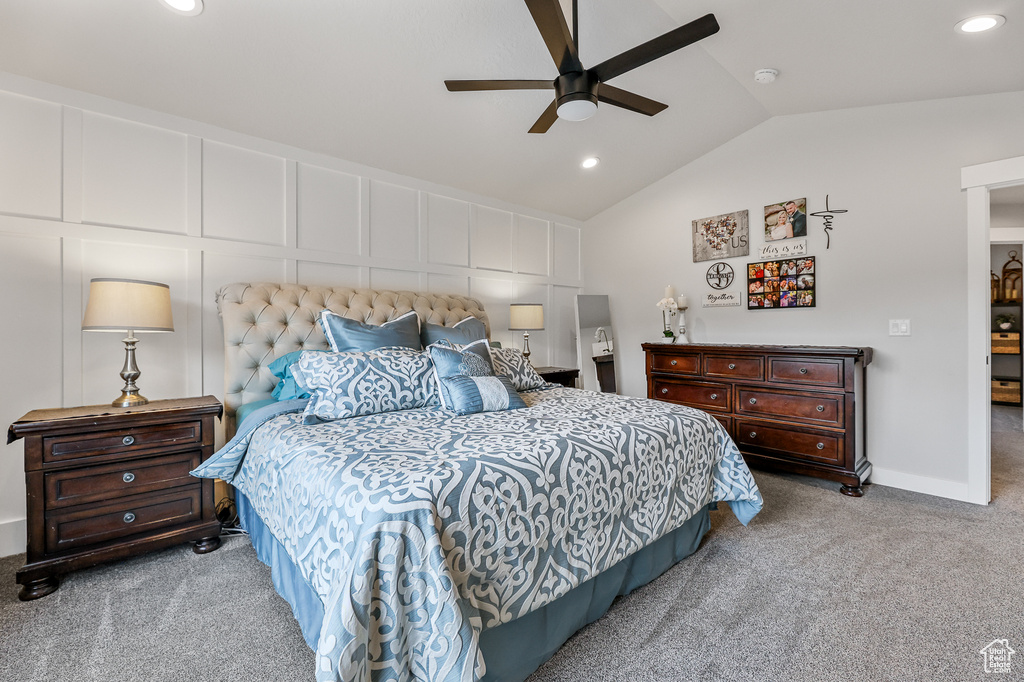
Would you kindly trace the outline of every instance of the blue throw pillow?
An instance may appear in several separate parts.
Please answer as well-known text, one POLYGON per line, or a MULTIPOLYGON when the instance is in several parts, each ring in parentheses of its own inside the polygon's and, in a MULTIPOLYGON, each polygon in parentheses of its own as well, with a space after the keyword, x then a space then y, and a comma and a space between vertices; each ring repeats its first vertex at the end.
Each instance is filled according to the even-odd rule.
POLYGON ((459 415, 464 415, 482 412, 518 409, 527 407, 506 376, 474 376, 456 375, 440 378, 441 394, 447 393, 452 403, 449 408, 459 415))
POLYGON ((387 347, 402 347, 420 350, 419 319, 415 311, 410 311, 395 319, 378 326, 363 323, 356 320, 349 319, 325 309, 320 315, 320 322, 331 349, 337 352, 362 352, 387 347))
POLYGON ((446 340, 454 344, 465 345, 477 340, 486 339, 486 328, 482 321, 474 317, 470 316, 450 327, 428 323, 424 323, 421 332, 421 340, 424 348, 442 340, 446 340))
POLYGON ((304 422, 307 423, 430 406, 437 403, 437 388, 432 362, 426 352, 400 348, 393 348, 359 352, 329 353, 315 352, 304 352, 292 368, 298 386, 312 394, 304 412, 304 422))
POLYGON ((294 399, 302 399, 310 397, 309 393, 298 387, 291 371, 291 366, 298 361, 303 352, 327 352, 319 350, 301 351, 288 352, 269 364, 268 369, 272 375, 279 379, 272 392, 272 397, 276 400, 280 401, 294 399))
POLYGON ((442 405, 449 409, 454 409, 454 403, 448 394, 448 390, 441 379, 452 376, 493 376, 494 372, 487 346, 487 341, 483 339, 457 349, 450 347, 450 343, 443 340, 428 348, 435 371, 442 405))

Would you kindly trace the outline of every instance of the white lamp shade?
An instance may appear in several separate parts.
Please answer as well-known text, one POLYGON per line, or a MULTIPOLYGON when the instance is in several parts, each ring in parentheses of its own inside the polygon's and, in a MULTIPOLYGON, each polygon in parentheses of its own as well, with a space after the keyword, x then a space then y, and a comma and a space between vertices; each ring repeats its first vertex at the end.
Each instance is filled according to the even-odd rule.
POLYGON ((516 331, 531 331, 544 329, 544 322, 543 305, 535 303, 514 303, 510 305, 510 315, 509 330, 516 331))
POLYGON ((99 331, 122 332, 130 330, 138 332, 174 332, 169 286, 161 283, 136 280, 107 278, 91 279, 89 298, 82 324, 83 331, 99 331))

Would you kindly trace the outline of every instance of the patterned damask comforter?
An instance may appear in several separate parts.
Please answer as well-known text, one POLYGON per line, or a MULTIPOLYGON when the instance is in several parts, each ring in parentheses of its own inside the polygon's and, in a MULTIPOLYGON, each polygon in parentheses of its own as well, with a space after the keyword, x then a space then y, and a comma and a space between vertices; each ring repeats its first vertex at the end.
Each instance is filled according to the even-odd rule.
POLYGON ((746 524, 761 508, 761 496, 735 445, 714 418, 700 411, 655 401, 559 388, 523 393, 528 409, 460 416, 434 408, 378 414, 303 426, 301 411, 276 415, 254 429, 252 424, 193 473, 228 480, 246 495, 322 601, 325 615, 317 652, 317 680, 476 680, 485 672, 477 634, 543 606, 676 528, 711 501, 728 501, 739 520, 746 524))

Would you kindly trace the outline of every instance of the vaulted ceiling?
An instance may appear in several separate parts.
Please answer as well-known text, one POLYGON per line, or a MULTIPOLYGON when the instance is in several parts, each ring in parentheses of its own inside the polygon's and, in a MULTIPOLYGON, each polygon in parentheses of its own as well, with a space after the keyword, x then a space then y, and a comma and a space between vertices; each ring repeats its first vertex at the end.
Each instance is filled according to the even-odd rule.
POLYGON ((711 11, 722 26, 718 34, 615 79, 611 84, 670 105, 653 119, 605 105, 591 119, 577 123, 559 121, 543 136, 526 132, 552 99, 546 91, 448 93, 444 79, 553 79, 558 73, 522 0, 205 0, 205 12, 193 18, 172 13, 155 0, 4 0, 0 5, 0 70, 242 132, 340 158, 579 219, 592 216, 772 116, 888 103, 1024 90, 1024 8, 1016 0, 864 0, 837 2, 806 0, 579 0, 580 57, 588 67, 711 11), (1003 14, 1007 23, 990 34, 954 34, 956 21, 980 13, 1003 14), (767 66, 781 71, 775 84, 755 84, 752 72, 767 66), (578 163, 589 154, 602 158, 598 168, 585 172, 578 163))

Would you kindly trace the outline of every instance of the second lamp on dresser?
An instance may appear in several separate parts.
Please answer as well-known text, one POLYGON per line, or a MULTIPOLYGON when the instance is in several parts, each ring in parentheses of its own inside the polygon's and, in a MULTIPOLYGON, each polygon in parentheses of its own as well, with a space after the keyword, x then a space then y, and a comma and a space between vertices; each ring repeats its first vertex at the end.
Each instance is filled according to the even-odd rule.
POLYGON ((678 403, 708 411, 729 431, 748 463, 757 466, 819 477, 841 483, 841 492, 851 496, 862 496, 862 486, 872 471, 864 449, 865 415, 864 368, 872 361, 872 348, 851 347, 645 344, 648 397, 678 403))

